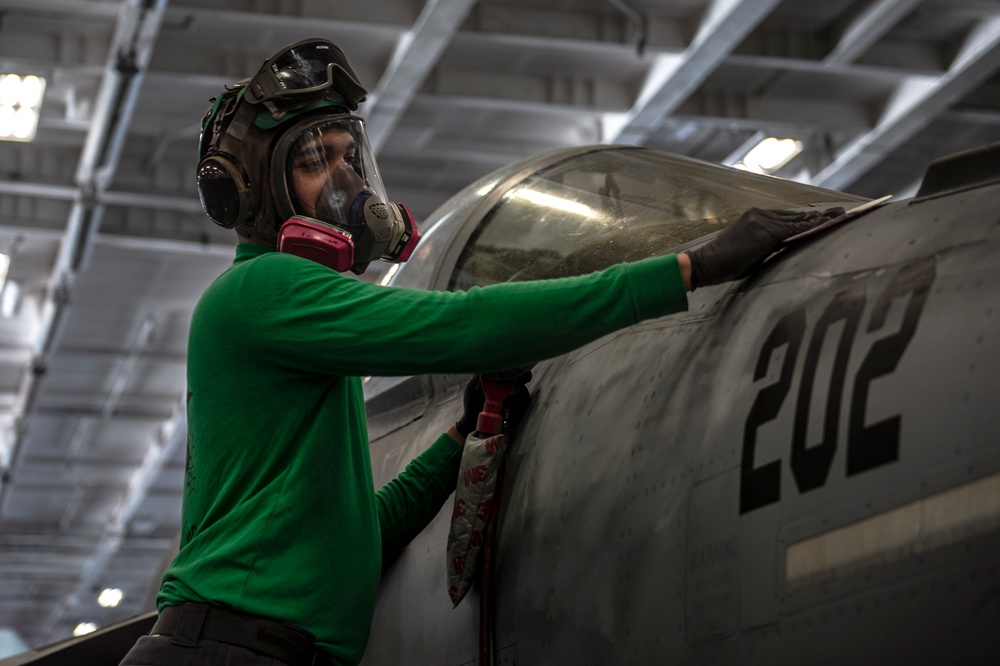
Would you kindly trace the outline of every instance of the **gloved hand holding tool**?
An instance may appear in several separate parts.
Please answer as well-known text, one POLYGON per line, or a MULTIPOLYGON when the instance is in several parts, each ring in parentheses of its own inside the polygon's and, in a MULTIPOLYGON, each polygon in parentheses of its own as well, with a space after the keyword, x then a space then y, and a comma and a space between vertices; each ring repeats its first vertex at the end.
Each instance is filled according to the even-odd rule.
POLYGON ((463 415, 455 424, 457 430, 464 438, 476 430, 486 434, 511 433, 515 431, 530 404, 531 397, 526 385, 532 379, 532 374, 529 370, 511 379, 484 378, 488 392, 484 393, 484 383, 480 375, 473 375, 466 384, 463 396, 463 415), (484 413, 501 416, 504 428, 500 430, 492 418, 480 426, 480 418, 484 413))
POLYGON ((455 501, 447 548, 448 594, 456 607, 471 587, 477 573, 481 573, 479 663, 484 666, 490 664, 493 651, 493 588, 492 578, 493 544, 503 483, 503 466, 510 436, 516 429, 530 404, 531 397, 525 385, 532 377, 530 369, 520 368, 504 373, 472 377, 466 385, 463 396, 463 416, 455 425, 456 430, 466 438, 455 496, 455 501))
POLYGON ((845 209, 839 207, 820 210, 767 210, 751 208, 744 212, 737 220, 721 231, 707 243, 687 252, 691 265, 691 290, 701 287, 718 284, 737 279, 762 263, 769 256, 780 248, 785 239, 813 228, 842 214, 845 209))
POLYGON ((463 395, 463 402, 464 408, 462 417, 457 421, 455 425, 460 435, 467 438, 476 428, 479 415, 482 411, 485 400, 479 374, 472 376, 466 384, 463 395))
POLYGON ((508 443, 508 434, 514 431, 527 410, 531 399, 525 384, 531 379, 531 371, 522 371, 517 375, 505 374, 498 379, 479 375, 472 377, 466 385, 463 397, 464 415, 455 425, 460 434, 467 437, 460 467, 448 545, 448 592, 454 605, 458 604, 472 585, 482 549, 488 544, 490 519, 495 519, 494 507, 500 489, 498 479, 508 443))

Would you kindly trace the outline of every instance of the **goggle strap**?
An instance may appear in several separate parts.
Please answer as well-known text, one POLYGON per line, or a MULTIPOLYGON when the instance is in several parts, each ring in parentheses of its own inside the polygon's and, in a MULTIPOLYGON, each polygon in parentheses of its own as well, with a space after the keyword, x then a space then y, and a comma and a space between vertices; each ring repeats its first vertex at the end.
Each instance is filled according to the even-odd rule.
POLYGON ((226 133, 239 141, 243 140, 250 127, 253 122, 256 113, 250 105, 242 104, 237 106, 236 112, 234 117, 228 128, 226 133))
POLYGON ((217 150, 221 141, 223 128, 227 117, 231 114, 237 96, 227 92, 212 100, 212 105, 202 122, 202 130, 199 148, 199 158, 203 158, 210 152, 217 150), (207 137, 208 143, 204 143, 207 137))
POLYGON ((258 104, 263 100, 268 99, 281 89, 274 85, 268 86, 275 89, 266 91, 264 89, 264 84, 274 84, 276 82, 269 67, 265 65, 261 72, 268 71, 272 76, 266 77, 262 77, 260 73, 253 77, 247 85, 245 91, 245 95, 246 101, 252 104, 258 104))

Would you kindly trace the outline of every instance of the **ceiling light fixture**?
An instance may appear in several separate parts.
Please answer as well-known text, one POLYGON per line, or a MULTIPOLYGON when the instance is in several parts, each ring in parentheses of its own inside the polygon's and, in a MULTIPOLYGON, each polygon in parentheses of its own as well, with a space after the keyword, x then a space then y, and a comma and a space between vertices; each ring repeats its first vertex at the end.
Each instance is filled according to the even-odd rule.
POLYGON ((92 633, 97 630, 97 624, 90 622, 81 622, 74 628, 73 633, 74 636, 81 636, 92 633))
POLYGON ((17 315, 19 310, 21 291, 20 285, 15 280, 8 280, 0 292, 0 318, 6 319, 10 319, 17 315))
POLYGON ((98 603, 101 607, 108 608, 113 608, 118 606, 124 597, 122 590, 117 588, 106 588, 101 591, 98 597, 98 603))
POLYGON ((0 140, 30 141, 34 138, 37 128, 41 103, 44 96, 45 79, 32 75, 22 77, 16 74, 0 75, 0 140))
POLYGON ((773 137, 768 137, 749 150, 742 160, 733 166, 737 168, 763 174, 769 174, 774 173, 802 151, 804 143, 790 138, 780 139, 773 137))
POLYGON ((10 265, 11 260, 9 255, 5 253, 0 253, 0 291, 2 291, 5 285, 10 265))

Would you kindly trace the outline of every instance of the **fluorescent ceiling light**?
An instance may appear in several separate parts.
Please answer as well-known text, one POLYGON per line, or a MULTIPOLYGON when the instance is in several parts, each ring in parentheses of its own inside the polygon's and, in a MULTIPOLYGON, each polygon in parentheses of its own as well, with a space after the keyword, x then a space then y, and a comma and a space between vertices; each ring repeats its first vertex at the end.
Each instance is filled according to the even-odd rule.
POLYGON ((32 75, 22 77, 15 74, 0 75, 0 140, 31 141, 36 133, 41 103, 44 96, 45 79, 32 75))
POLYGON ((89 622, 81 622, 74 628, 73 633, 74 636, 82 636, 94 632, 97 628, 96 624, 89 622))
POLYGON ((15 314, 20 296, 20 286, 12 280, 7 281, 10 263, 10 256, 4 253, 0 253, 0 317, 7 318, 11 318, 15 314))
POLYGON ((115 588, 106 588, 98 595, 98 603, 101 607, 108 608, 113 608, 118 606, 122 600, 124 595, 121 589, 115 588))
POLYGON ((741 161, 734 165, 737 168, 764 174, 769 174, 778 170, 803 150, 803 142, 792 139, 779 139, 772 136, 764 139, 749 151, 741 161))
POLYGON ((7 319, 13 318, 17 313, 20 300, 21 290, 20 285, 16 282, 12 280, 8 280, 0 293, 0 317, 7 319))
POLYGON ((0 291, 2 291, 6 282, 6 280, 10 265, 10 256, 4 253, 0 253, 0 291))

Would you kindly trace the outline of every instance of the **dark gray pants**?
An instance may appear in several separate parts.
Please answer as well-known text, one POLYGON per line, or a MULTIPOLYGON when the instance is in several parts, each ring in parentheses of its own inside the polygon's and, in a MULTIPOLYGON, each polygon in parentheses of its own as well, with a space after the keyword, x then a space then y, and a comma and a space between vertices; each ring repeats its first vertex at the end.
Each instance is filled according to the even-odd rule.
POLYGON ((249 649, 208 640, 198 640, 196 646, 176 645, 177 636, 157 636, 141 636, 119 666, 286 666, 285 662, 279 661, 269 656, 259 654, 249 649))
MULTIPOLYGON (((288 666, 285 662, 243 647, 201 638, 208 607, 202 604, 191 604, 180 609, 180 620, 170 634, 155 634, 140 637, 119 666, 288 666)), ((153 632, 158 630, 154 625, 153 632)))

